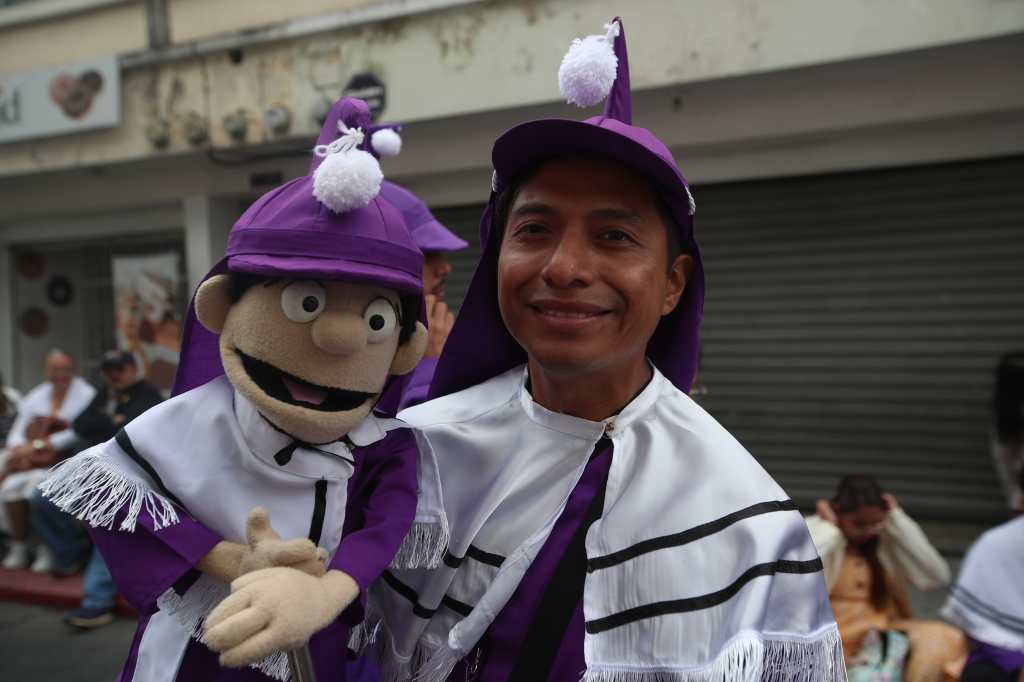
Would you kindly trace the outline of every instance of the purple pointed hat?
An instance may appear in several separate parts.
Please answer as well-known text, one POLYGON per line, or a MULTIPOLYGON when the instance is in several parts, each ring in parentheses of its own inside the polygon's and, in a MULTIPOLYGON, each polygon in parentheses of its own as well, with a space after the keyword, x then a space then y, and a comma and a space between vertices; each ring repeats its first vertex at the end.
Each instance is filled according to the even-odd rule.
POLYGON ((633 169, 647 179, 669 207, 679 234, 681 243, 694 260, 694 271, 675 310, 661 320, 648 346, 648 356, 661 372, 681 390, 688 392, 697 369, 700 324, 704 293, 704 274, 693 228, 694 203, 688 185, 667 147, 650 131, 631 124, 632 114, 625 35, 618 17, 607 28, 608 34, 575 41, 564 61, 559 75, 563 92, 570 101, 588 107, 608 95, 602 115, 583 120, 545 119, 524 123, 507 131, 496 142, 491 153, 494 171, 490 201, 480 222, 483 253, 440 361, 429 393, 432 398, 473 386, 526 361, 526 354, 503 325, 498 306, 497 278, 498 240, 488 239, 496 199, 503 190, 519 180, 522 174, 545 160, 582 155, 606 157, 633 169))
MULTIPOLYGON (((248 273, 273 277, 315 278, 380 284, 403 294, 421 294, 423 257, 409 233, 399 210, 378 195, 382 178, 377 161, 365 148, 370 116, 365 101, 344 97, 332 107, 319 137, 309 173, 264 194, 237 221, 230 232, 226 254, 203 279, 230 272, 248 273)), ((196 319, 193 297, 184 327, 181 353, 173 394, 187 391, 223 374, 216 335, 205 329, 196 319)))
POLYGON ((461 250, 468 246, 468 242, 458 237, 437 220, 423 201, 406 189, 392 182, 385 180, 382 184, 380 193, 382 197, 400 211, 413 239, 422 252, 449 252, 461 250))

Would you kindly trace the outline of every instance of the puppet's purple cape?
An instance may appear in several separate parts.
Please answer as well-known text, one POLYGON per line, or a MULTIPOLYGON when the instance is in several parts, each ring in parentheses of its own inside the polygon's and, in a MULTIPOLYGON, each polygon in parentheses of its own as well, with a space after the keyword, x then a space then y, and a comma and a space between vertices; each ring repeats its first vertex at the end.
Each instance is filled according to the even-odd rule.
MULTIPOLYGON (((231 231, 225 256, 203 279, 229 272, 249 273, 274 277, 318 278, 379 284, 403 294, 419 295, 422 290, 423 257, 413 241, 398 210, 379 196, 363 208, 336 214, 313 196, 313 174, 322 159, 314 156, 309 173, 263 195, 237 221, 231 231)), ((181 393, 203 384, 223 373, 218 346, 218 336, 205 329, 196 319, 193 297, 183 331, 182 348, 173 394, 181 393)), ((342 98, 332 108, 318 140, 319 145, 329 144, 339 136, 338 121, 343 121, 347 127, 366 130, 369 125, 369 109, 361 100, 342 98)))
POLYGON ((585 155, 606 157, 634 169, 649 181, 669 207, 680 234, 680 242, 694 258, 694 270, 677 308, 660 322, 648 346, 648 355, 657 368, 681 390, 689 392, 697 367, 700 323, 704 293, 704 275, 699 251, 693 232, 692 203, 688 185, 667 147, 648 130, 631 125, 631 107, 625 35, 621 28, 613 46, 618 59, 617 75, 603 114, 583 121, 552 119, 532 121, 510 129, 497 140, 491 153, 495 173, 494 190, 481 221, 481 237, 484 250, 431 385, 430 398, 449 394, 482 382, 526 361, 526 354, 504 326, 497 304, 497 244, 488 238, 495 201, 500 192, 525 171, 548 159, 585 155))
POLYGON ((455 235, 437 220, 423 201, 403 187, 386 180, 382 183, 380 195, 401 212, 406 225, 418 247, 425 253, 458 251, 467 247, 468 243, 455 235))

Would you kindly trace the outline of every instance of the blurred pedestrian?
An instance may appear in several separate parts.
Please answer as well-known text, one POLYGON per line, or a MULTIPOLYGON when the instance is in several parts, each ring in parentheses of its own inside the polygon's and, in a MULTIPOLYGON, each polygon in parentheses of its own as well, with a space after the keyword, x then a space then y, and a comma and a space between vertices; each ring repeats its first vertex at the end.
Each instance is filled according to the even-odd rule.
POLYGON ((1017 352, 1004 355, 997 366, 993 407, 994 416, 992 450, 997 472, 1011 509, 1021 509, 1024 504, 1024 495, 1015 483, 1024 469, 1024 353, 1017 352))
MULTIPOLYGON (((70 575, 81 569, 83 561, 87 559, 83 585, 84 595, 79 607, 63 617, 67 624, 84 629, 102 626, 112 621, 116 587, 101 554, 84 542, 85 536, 80 523, 57 507, 37 489, 31 499, 32 521, 53 554, 54 564, 51 572, 58 577, 70 575)), ((119 429, 163 399, 156 386, 140 378, 135 358, 129 351, 113 350, 105 354, 101 363, 101 371, 104 385, 87 409, 73 422, 72 429, 91 446, 112 439, 119 429)))
POLYGON ((0 375, 0 442, 6 442, 7 436, 14 422, 18 412, 18 406, 22 398, 21 394, 18 391, 4 383, 2 375, 0 375))
MULTIPOLYGON (((943 610, 943 616, 963 629, 971 640, 971 652, 961 678, 965 682, 1024 682, 1024 513, 1012 520, 984 533, 968 550, 958 579, 943 610)), ((1024 471, 1018 477, 1016 493, 1024 493, 1024 471)))
MULTIPOLYGON (((36 487, 46 476, 48 467, 74 454, 87 443, 71 428, 71 424, 88 406, 97 392, 90 384, 76 375, 77 368, 74 358, 65 351, 53 350, 47 355, 44 369, 45 381, 28 393, 19 405, 19 411, 8 435, 0 469, 0 500, 3 504, 3 520, 12 538, 12 543, 2 565, 9 570, 29 567, 31 551, 30 542, 30 511, 28 501, 36 487)), ((52 568, 52 555, 44 543, 36 547, 32 570, 45 573, 52 568)))
POLYGON ((425 399, 441 353, 454 324, 454 315, 449 309, 445 299, 447 281, 453 269, 446 254, 467 248, 468 243, 454 234, 438 221, 423 201, 404 188, 389 181, 383 181, 380 195, 401 211, 403 218, 417 246, 424 253, 423 282, 427 319, 428 337, 427 348, 421 361, 413 372, 400 380, 401 388, 400 409, 421 402, 425 399))
MULTIPOLYGON (((856 674, 854 662, 866 641, 890 641, 889 632, 905 633, 909 638, 909 658, 904 668, 907 682, 930 682, 955 678, 956 672, 966 653, 966 641, 959 631, 941 622, 913 619, 909 599, 908 584, 924 591, 945 586, 951 581, 949 567, 918 525, 903 510, 894 496, 884 492, 875 479, 861 475, 850 475, 841 479, 835 496, 830 500, 818 500, 816 515, 807 520, 814 541, 822 558, 832 606, 840 631, 851 678, 856 674)), ((882 679, 862 676, 856 679, 882 679)))

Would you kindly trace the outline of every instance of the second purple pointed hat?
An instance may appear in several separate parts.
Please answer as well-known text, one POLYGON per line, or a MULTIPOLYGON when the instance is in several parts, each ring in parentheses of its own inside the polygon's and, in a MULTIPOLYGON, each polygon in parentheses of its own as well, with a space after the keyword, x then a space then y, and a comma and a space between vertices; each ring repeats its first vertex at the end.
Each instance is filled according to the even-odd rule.
MULTIPOLYGON (((225 255, 203 279, 226 273, 245 273, 274 277, 316 278, 378 284, 404 294, 421 295, 423 257, 413 240, 398 209, 379 195, 383 179, 377 159, 368 151, 369 107, 361 100, 343 97, 331 108, 316 144, 309 173, 264 194, 244 212, 231 230, 225 255)), ((216 336, 199 323, 191 303, 183 330, 182 347, 173 394, 193 389, 223 373, 216 336)))
POLYGON ((400 211, 416 245, 425 253, 434 252, 449 252, 461 250, 468 246, 468 242, 458 237, 437 220, 425 203, 410 191, 385 179, 381 186, 381 196, 400 211))
POLYGON ((668 148, 649 130, 632 125, 632 110, 625 34, 619 17, 606 26, 607 33, 575 40, 564 60, 559 74, 561 90, 569 101, 586 107, 606 98, 603 114, 582 121, 565 119, 540 119, 516 126, 499 137, 492 150, 493 177, 490 200, 480 223, 483 253, 431 384, 430 397, 446 395, 480 383, 526 361, 526 353, 506 330, 497 305, 497 244, 488 239, 495 202, 502 191, 521 180, 521 175, 546 160, 584 155, 608 158, 629 167, 646 179, 670 209, 682 245, 694 260, 693 273, 675 310, 661 320, 648 346, 648 358, 681 390, 688 393, 698 367, 699 331, 704 295, 704 274, 693 222, 695 205, 690 188, 668 148))

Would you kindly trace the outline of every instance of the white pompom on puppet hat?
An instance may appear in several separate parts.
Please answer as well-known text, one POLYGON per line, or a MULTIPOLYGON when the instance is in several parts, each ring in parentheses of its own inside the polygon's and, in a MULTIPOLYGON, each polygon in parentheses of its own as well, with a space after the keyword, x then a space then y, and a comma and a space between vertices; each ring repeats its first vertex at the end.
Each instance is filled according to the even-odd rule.
POLYGON ((575 39, 561 62, 558 74, 560 91, 567 101, 581 107, 593 106, 603 101, 608 97, 616 78, 618 66, 618 59, 614 50, 614 41, 621 31, 618 20, 606 25, 607 32, 603 35, 593 35, 575 39))
POLYGON ((379 193, 383 175, 378 160, 370 153, 357 148, 364 142, 364 132, 359 128, 349 128, 341 120, 337 124, 342 137, 326 145, 318 145, 313 153, 324 158, 313 173, 313 195, 322 203, 336 213, 342 213, 367 206, 379 193))

